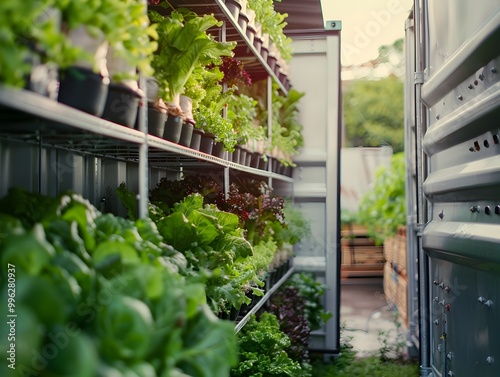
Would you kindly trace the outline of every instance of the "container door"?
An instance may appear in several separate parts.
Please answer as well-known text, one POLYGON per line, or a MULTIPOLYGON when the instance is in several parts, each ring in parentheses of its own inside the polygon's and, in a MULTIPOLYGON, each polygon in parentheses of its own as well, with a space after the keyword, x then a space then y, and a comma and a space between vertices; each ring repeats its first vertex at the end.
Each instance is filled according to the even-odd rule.
POLYGON ((424 80, 417 101, 417 135, 421 135, 422 149, 425 154, 421 161, 419 175, 425 178, 422 187, 420 218, 421 226, 421 253, 425 263, 418 273, 425 285, 419 292, 423 311, 420 318, 428 325, 428 337, 420 334, 421 346, 428 349, 430 360, 429 369, 437 376, 500 376, 500 121, 500 4, 497 0, 467 1, 415 1, 418 12, 417 47, 421 65, 424 80), (418 105, 423 105, 419 120, 418 105))

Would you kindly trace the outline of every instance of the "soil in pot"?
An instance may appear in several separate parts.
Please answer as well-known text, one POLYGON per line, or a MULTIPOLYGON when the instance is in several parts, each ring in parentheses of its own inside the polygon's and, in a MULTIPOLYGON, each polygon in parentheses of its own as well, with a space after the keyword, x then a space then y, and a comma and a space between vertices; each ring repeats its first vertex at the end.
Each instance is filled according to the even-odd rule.
POLYGON ((180 144, 184 146, 189 147, 190 146, 193 133, 194 125, 188 122, 184 122, 182 125, 182 129, 180 138, 179 143, 180 144))
POLYGON ((183 122, 181 116, 174 116, 168 115, 166 120, 164 129, 163 138, 167 140, 178 144, 181 136, 183 122))
POLYGON ((91 69, 74 66, 59 72, 60 81, 59 86, 58 100, 59 102, 88 113, 97 116, 102 116, 105 107, 109 84, 109 79, 98 73, 94 73, 91 69))
POLYGON ((140 94, 125 85, 116 83, 110 83, 109 89, 102 118, 118 124, 133 128, 137 115, 138 108, 140 100, 140 94))

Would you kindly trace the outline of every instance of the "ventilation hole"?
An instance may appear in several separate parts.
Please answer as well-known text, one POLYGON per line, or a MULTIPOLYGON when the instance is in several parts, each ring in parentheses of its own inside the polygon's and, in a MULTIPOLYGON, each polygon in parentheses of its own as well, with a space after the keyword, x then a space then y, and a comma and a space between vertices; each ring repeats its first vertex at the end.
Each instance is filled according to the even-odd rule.
POLYGON ((490 215, 491 213, 490 207, 488 206, 486 206, 485 209, 485 213, 486 215, 490 215))
POLYGON ((499 136, 496 134, 494 136, 493 134, 493 139, 495 144, 499 144, 500 140, 499 136))
POLYGON ((474 147, 476 151, 479 151, 480 150, 480 146, 478 141, 475 141, 474 143, 474 147))
POLYGON ((500 205, 496 205, 495 208, 495 213, 496 215, 500 215, 500 205))
POLYGON ((484 143, 483 143, 486 148, 489 148, 489 144, 488 140, 484 140, 484 143))

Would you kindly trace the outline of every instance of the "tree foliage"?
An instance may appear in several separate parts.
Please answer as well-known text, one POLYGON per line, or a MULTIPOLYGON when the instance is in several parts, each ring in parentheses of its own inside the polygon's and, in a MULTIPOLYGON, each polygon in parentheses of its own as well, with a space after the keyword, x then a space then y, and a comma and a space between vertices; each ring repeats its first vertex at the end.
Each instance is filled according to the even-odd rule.
POLYGON ((404 150, 404 102, 403 83, 394 75, 378 80, 357 80, 349 83, 344 95, 344 103, 343 107, 345 123, 346 141, 347 146, 363 146, 368 147, 391 146, 396 153, 404 150))

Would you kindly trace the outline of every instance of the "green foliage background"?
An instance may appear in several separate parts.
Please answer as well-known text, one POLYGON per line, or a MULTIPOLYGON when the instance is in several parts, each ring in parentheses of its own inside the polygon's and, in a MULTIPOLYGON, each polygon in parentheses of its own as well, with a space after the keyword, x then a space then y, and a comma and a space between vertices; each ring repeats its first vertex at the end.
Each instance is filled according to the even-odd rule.
POLYGON ((358 209, 358 216, 359 222, 367 227, 368 235, 380 244, 386 239, 396 234, 398 226, 406 224, 405 189, 405 165, 404 152, 393 155, 390 168, 382 167, 377 170, 373 188, 369 191, 361 198, 358 209))
POLYGON ((395 153, 404 151, 404 101, 403 82, 394 75, 389 77, 377 80, 357 80, 350 83, 345 90, 343 107, 345 123, 346 140, 347 146, 356 146, 375 147, 387 145, 392 147, 395 153))

